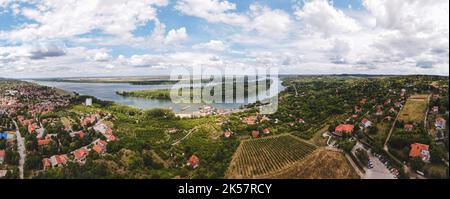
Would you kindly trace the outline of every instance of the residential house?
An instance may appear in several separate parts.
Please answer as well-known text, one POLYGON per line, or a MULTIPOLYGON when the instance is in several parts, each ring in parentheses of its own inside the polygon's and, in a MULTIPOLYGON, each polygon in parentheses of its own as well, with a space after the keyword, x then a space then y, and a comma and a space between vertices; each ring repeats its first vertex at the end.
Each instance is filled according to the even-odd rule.
POLYGON ((45 139, 38 140, 38 146, 42 146, 49 145, 51 141, 51 139, 47 138, 45 139))
POLYGON ((74 137, 78 135, 81 139, 84 138, 85 134, 84 131, 79 131, 75 132, 71 132, 70 135, 72 137, 74 137))
POLYGON ((332 134, 335 134, 337 136, 343 136, 345 132, 346 133, 349 134, 353 132, 354 126, 355 125, 347 124, 342 124, 338 125, 335 129, 335 132, 332 134))
POLYGON ((299 123, 304 124, 305 122, 306 121, 302 118, 299 118, 298 121, 299 123))
POLYGON ((438 130, 442 130, 446 128, 446 120, 441 117, 437 117, 439 118, 436 118, 435 122, 435 126, 438 130))
POLYGON ((438 113, 439 111, 439 106, 433 106, 432 109, 433 114, 434 113, 438 113))
POLYGON ((73 152, 75 160, 79 162, 79 163, 83 163, 86 159, 87 155, 89 154, 89 150, 86 148, 85 147, 78 149, 73 152))
POLYGON ((187 162, 187 165, 192 167, 194 169, 198 167, 199 165, 199 161, 200 161, 199 157, 194 154, 195 155, 191 155, 187 162))
POLYGON ((410 130, 411 132, 414 126, 411 124, 405 124, 404 126, 404 130, 409 132, 410 130))
POLYGON ((92 148, 95 151, 99 154, 104 154, 102 153, 106 152, 106 148, 107 142, 106 142, 102 140, 98 140, 92 148))
POLYGON ((245 118, 244 119, 244 123, 248 124, 246 125, 251 125, 255 124, 256 120, 256 117, 254 116, 249 116, 245 118))
POLYGON ((176 128, 170 128, 166 131, 170 134, 173 134, 178 132, 178 129, 176 128))
POLYGON ((68 159, 67 155, 55 155, 50 157, 50 162, 53 168, 54 167, 59 167, 63 166, 67 163, 68 159))
POLYGON ((394 118, 390 116, 386 116, 384 119, 388 121, 390 121, 394 118))
POLYGON ((383 115, 383 108, 380 104, 379 106, 378 104, 376 114, 375 115, 379 116, 383 115))
POLYGON ((0 150, 0 164, 3 164, 4 160, 6 155, 5 150, 0 150))
POLYGON ((364 128, 367 128, 372 126, 372 122, 365 118, 361 121, 361 125, 362 124, 364 128))
POLYGON ((405 96, 406 92, 406 89, 401 89, 400 96, 403 96, 401 97, 405 96))
POLYGON ((48 169, 52 166, 52 164, 49 158, 45 158, 42 160, 43 168, 44 171, 48 169))
POLYGON ((423 159, 421 160, 428 161, 430 160, 430 158, 429 145, 419 143, 415 143, 410 145, 411 149, 409 155, 409 157, 416 158, 414 157, 419 157, 423 159))
POLYGON ((252 133, 252 137, 255 138, 259 137, 260 132, 257 130, 253 130, 252 133))
POLYGON ((33 124, 29 124, 28 127, 28 133, 30 133, 30 134, 34 132, 38 127, 39 129, 39 126, 35 123, 31 123, 33 124))
POLYGON ((270 129, 269 128, 265 128, 262 130, 264 134, 270 134, 270 129))

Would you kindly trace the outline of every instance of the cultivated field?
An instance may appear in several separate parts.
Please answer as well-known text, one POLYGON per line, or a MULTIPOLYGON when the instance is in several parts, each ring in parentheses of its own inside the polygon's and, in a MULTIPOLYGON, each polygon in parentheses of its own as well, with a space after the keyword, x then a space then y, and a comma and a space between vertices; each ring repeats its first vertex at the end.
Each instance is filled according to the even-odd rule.
POLYGON ((279 135, 281 136, 276 136, 259 139, 255 139, 243 141, 234 155, 227 172, 226 177, 229 178, 259 178, 259 176, 266 175, 281 170, 290 166, 310 155, 316 148, 314 145, 304 142, 293 136, 289 135, 279 135))
POLYGON ((414 95, 409 98, 406 103, 401 112, 400 111, 399 120, 401 120, 407 122, 423 122, 423 121, 425 117, 425 112, 427 108, 427 99, 428 95, 414 95))
POLYGON ((315 151, 310 155, 303 160, 288 168, 274 174, 265 176, 262 178, 275 179, 358 179, 359 177, 356 173, 353 168, 342 153, 328 150, 322 148, 315 151))

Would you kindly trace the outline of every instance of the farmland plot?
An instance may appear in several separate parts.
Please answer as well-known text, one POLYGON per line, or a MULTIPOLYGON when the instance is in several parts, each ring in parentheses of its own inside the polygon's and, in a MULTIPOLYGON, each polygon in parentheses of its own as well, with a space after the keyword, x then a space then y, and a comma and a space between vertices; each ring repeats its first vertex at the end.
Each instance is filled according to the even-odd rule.
POLYGON ((313 152, 317 147, 313 145, 300 140, 290 135, 283 135, 279 136, 269 137, 266 138, 243 141, 237 150, 231 162, 227 172, 227 178, 258 178, 258 176, 269 174, 288 167, 303 159, 313 152))
POLYGON ((415 95, 410 97, 407 101, 405 105, 400 113, 399 120, 410 123, 411 122, 423 122, 424 118, 425 118, 425 114, 427 107, 427 95, 415 95))

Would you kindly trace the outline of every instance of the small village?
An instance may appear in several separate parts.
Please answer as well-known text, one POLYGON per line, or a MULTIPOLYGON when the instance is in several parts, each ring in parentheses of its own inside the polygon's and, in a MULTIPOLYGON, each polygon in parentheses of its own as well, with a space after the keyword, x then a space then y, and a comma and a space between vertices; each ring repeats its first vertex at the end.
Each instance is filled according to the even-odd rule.
MULTIPOLYGON (((50 168, 63 167, 69 162, 84 164, 89 154, 94 153, 101 155, 105 153, 108 142, 113 141, 117 139, 113 133, 112 127, 112 123, 107 121, 111 116, 105 113, 85 114, 74 113, 69 117, 65 117, 61 118, 53 114, 58 109, 63 109, 67 107, 73 99, 72 94, 45 87, 40 87, 27 83, 16 81, 12 81, 2 85, 0 116, 2 123, 0 135, 2 144, 0 148, 0 177, 13 178, 24 178, 24 176, 35 175, 31 172, 44 172, 50 168), (3 91, 3 87, 11 87, 3 91)), ((84 104, 88 106, 92 103, 92 99, 87 98, 84 104)))

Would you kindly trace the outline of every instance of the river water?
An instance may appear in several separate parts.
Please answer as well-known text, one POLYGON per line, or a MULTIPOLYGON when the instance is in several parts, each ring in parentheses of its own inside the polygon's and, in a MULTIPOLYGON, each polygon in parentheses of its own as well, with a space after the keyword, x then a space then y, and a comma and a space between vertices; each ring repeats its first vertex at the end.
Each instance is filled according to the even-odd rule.
MULTIPOLYGON (((72 82, 50 81, 42 81, 34 80, 29 82, 31 82, 46 86, 53 87, 72 92, 76 92, 82 95, 90 95, 102 100, 113 101, 122 104, 142 109, 163 108, 170 109, 177 113, 191 113, 198 110, 205 104, 180 104, 174 103, 170 100, 151 99, 131 97, 126 97, 116 94, 116 91, 150 90, 163 89, 170 89, 173 85, 168 84, 156 85, 137 85, 126 83, 84 83, 72 82)), ((246 103, 220 103, 212 104, 215 108, 224 109, 235 109, 247 104, 255 102, 257 98, 254 96, 250 96, 245 99, 246 103)), ((281 81, 277 81, 279 90, 285 89, 281 85, 281 81)))

